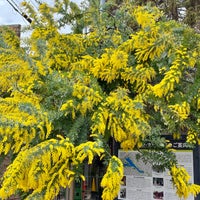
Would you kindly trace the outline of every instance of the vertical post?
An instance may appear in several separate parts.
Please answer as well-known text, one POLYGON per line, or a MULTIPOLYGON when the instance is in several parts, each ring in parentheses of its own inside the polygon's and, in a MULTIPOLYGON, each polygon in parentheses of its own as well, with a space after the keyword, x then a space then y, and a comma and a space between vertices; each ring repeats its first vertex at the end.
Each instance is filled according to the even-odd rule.
POLYGON ((69 200, 73 200, 74 198, 74 181, 72 181, 69 192, 69 200))
POLYGON ((67 186, 65 193, 65 200, 69 200, 69 188, 67 186))
MULTIPOLYGON (((194 183, 199 185, 200 183, 200 176, 199 172, 200 166, 200 147, 198 144, 195 149, 193 151, 193 158, 194 164, 193 162, 194 166, 194 183)), ((195 200, 200 200, 200 194, 196 196, 195 200)))
POLYGON ((74 198, 74 182, 73 180, 70 186, 71 187, 67 187, 65 193, 66 191, 65 196, 65 200, 73 200, 74 198))

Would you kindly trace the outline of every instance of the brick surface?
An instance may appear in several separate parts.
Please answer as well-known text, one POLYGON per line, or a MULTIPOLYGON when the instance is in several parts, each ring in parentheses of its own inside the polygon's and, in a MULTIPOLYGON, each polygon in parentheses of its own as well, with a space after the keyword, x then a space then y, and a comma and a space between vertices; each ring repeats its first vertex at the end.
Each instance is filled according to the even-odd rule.
MULTIPOLYGON (((16 35, 20 38, 21 35, 21 25, 20 24, 6 25, 5 26, 2 26, 2 27, 7 27, 9 28, 12 30, 16 33, 16 35)), ((1 26, 0 27, 1 27, 1 26)))

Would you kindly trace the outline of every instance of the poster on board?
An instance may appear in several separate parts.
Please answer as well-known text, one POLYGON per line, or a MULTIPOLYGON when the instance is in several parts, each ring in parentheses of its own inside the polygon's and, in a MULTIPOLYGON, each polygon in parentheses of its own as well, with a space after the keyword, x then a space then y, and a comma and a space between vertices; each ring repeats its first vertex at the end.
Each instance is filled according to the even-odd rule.
MULTIPOLYGON (((124 167, 124 175, 122 183, 118 197, 119 200, 136 200, 140 199, 145 200, 181 200, 177 197, 176 192, 172 185, 171 178, 168 171, 153 171, 151 164, 146 164, 142 161, 136 159, 137 151, 125 151, 119 150, 118 157, 123 161, 124 167)), ((194 183, 193 176, 194 178, 193 159, 193 150, 177 150, 175 153, 179 164, 185 168, 188 172, 191 178, 190 183, 194 183)), ((194 196, 190 196, 187 200, 194 200, 194 196)))

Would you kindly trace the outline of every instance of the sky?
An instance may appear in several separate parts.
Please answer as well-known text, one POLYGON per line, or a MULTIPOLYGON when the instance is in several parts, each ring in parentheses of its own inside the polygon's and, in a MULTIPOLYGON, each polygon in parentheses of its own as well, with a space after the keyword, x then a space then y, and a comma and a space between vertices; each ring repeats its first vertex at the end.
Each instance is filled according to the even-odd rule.
MULTIPOLYGON (((24 25, 28 25, 28 23, 20 14, 16 12, 8 2, 8 1, 12 3, 14 5, 19 7, 20 9, 20 3, 24 0, 0 0, 0 25, 20 24, 23 26, 24 25)), ((33 6, 36 5, 35 0, 27 0, 27 2, 30 2, 33 6)), ((73 2, 79 3, 82 1, 80 0, 73 0, 73 2)), ((52 0, 42 0, 45 2, 52 2, 52 0)))

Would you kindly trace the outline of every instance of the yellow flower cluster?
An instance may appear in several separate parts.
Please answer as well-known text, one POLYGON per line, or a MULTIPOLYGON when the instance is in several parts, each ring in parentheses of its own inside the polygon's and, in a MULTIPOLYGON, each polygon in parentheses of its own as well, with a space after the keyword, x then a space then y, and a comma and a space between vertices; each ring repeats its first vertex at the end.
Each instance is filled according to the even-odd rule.
MULTIPOLYGON (((83 39, 83 43, 85 48, 90 48, 88 47, 94 46, 98 47, 99 43, 100 42, 102 38, 100 36, 97 31, 94 30, 88 34, 84 35, 83 39)), ((92 53, 92 55, 96 55, 97 54, 94 50, 92 53)))
POLYGON ((121 44, 122 43, 122 39, 121 34, 118 30, 115 30, 115 31, 111 39, 112 39, 113 44, 116 45, 116 46, 121 44))
POLYGON ((8 48, 12 50, 16 50, 18 49, 20 45, 20 41, 18 37, 12 30, 5 26, 6 27, 1 27, 1 36, 6 44, 7 46, 8 44, 8 48))
POLYGON ((32 148, 20 152, 17 157, 5 173, 3 177, 4 181, 0 190, 0 198, 6 199, 10 196, 15 193, 18 188, 26 192, 33 189, 34 191, 29 197, 33 196, 37 194, 44 200, 49 200, 54 198, 58 194, 60 186, 66 187, 70 185, 74 178, 74 172, 70 168, 70 164, 69 160, 73 160, 75 153, 74 147, 67 139, 63 139, 59 140, 51 139, 39 144, 32 148))
POLYGON ((76 64, 73 65, 76 70, 80 70, 81 69, 93 74, 96 77, 106 81, 109 83, 116 79, 120 78, 127 83, 136 84, 135 86, 135 90, 139 93, 140 93, 144 92, 147 88, 148 84, 156 75, 156 73, 153 67, 149 66, 149 64, 148 63, 144 63, 138 64, 134 69, 132 66, 128 66, 127 64, 128 54, 125 54, 126 50, 121 47, 122 48, 118 48, 124 50, 116 50, 112 51, 111 49, 107 50, 107 53, 104 53, 101 58, 95 59, 93 57, 89 56, 84 56, 82 60, 76 64), (123 52, 123 54, 120 53, 123 52))
POLYGON ((65 111, 65 115, 69 115, 67 114, 71 113, 73 119, 75 119, 75 116, 76 108, 74 104, 74 101, 73 100, 69 100, 67 101, 62 105, 60 109, 61 111, 65 111))
POLYGON ((198 111, 200 108, 200 98, 198 96, 197 101, 197 105, 196 106, 198 111))
POLYGON ((143 113, 143 103, 142 99, 138 98, 132 99, 128 96, 128 90, 123 88, 119 88, 115 91, 111 92, 109 96, 106 99, 105 103, 102 103, 102 107, 99 107, 99 111, 95 112, 92 118, 93 122, 92 133, 95 133, 105 135, 107 129, 110 133, 116 140, 120 142, 123 149, 132 149, 135 145, 139 144, 141 146, 140 140, 147 134, 150 129, 148 122, 148 116, 143 113))
POLYGON ((151 8, 152 10, 147 9, 147 7, 138 6, 138 7, 134 9, 134 11, 133 15, 135 16, 136 20, 138 23, 143 29, 150 26, 154 26, 159 18, 164 14, 156 7, 153 7, 151 8))
POLYGON ((200 139, 198 137, 198 133, 193 130, 189 130, 187 133, 186 142, 192 144, 196 144, 198 142, 199 145, 200 143, 200 139))
POLYGON ((187 199, 190 194, 191 196, 191 194, 195 196, 200 192, 200 186, 195 184, 191 184, 189 183, 190 177, 185 168, 181 167, 176 167, 175 165, 171 167, 170 172, 170 173, 172 177, 172 181, 175 187, 176 187, 176 191, 177 195, 181 198, 187 199))
POLYGON ((115 156, 113 156, 110 160, 106 173, 103 177, 101 183, 101 187, 105 188, 104 189, 103 191, 102 198, 104 200, 112 200, 117 196, 120 189, 121 179, 122 181, 123 175, 123 164, 120 159, 115 156))
POLYGON ((90 70, 91 72, 94 76, 110 83, 114 80, 120 77, 120 72, 123 71, 124 68, 126 68, 128 59, 128 54, 123 51, 121 51, 117 49, 107 49, 105 53, 99 59, 95 59, 93 62, 93 66, 90 70))
POLYGON ((175 113, 177 114, 177 116, 181 119, 179 120, 183 120, 187 119, 190 113, 190 107, 189 102, 188 104, 185 100, 183 103, 182 101, 182 104, 169 105, 168 107, 175 113))
POLYGON ((71 99, 67 101, 62 105, 60 110, 66 112, 66 115, 71 112, 73 120, 75 118, 75 114, 78 110, 83 115, 84 115, 88 112, 86 111, 92 111, 95 105, 96 106, 102 100, 102 96, 100 94, 98 90, 94 90, 93 88, 86 86, 86 84, 77 83, 73 85, 73 89, 72 96, 77 98, 78 99, 74 100, 71 99))
POLYGON ((134 90, 138 93, 143 93, 147 88, 148 90, 148 83, 155 78, 156 74, 156 73, 153 67, 149 66, 149 64, 147 63, 140 63, 142 64, 138 64, 135 69, 129 68, 127 67, 122 73, 121 71, 121 76, 122 80, 127 81, 125 82, 130 82, 131 84, 135 84, 135 86, 134 90))
MULTIPOLYGON (((46 62, 50 67, 55 68, 60 70, 64 69, 66 70, 70 70, 71 68, 71 64, 77 61, 78 61, 78 55, 80 55, 85 49, 83 45, 83 39, 81 35, 77 35, 75 34, 68 36, 70 35, 62 35, 56 34, 56 36, 48 40, 48 44, 47 58, 47 62, 46 62)), ((51 29, 47 31, 51 32, 51 29)))
POLYGON ((135 55, 139 63, 140 62, 145 62, 149 59, 152 60, 156 58, 157 57, 159 57, 164 50, 165 49, 165 45, 164 42, 157 43, 158 39, 160 39, 161 35, 160 35, 157 27, 152 27, 151 31, 148 31, 142 30, 138 32, 134 35, 132 37, 134 41, 134 46, 136 50, 135 55))
POLYGON ((81 114, 85 115, 87 111, 89 111, 93 110, 94 106, 98 104, 102 99, 102 97, 97 89, 96 92, 94 89, 84 85, 79 84, 75 84, 73 87, 73 91, 72 95, 80 100, 82 100, 80 104, 77 105, 76 109, 79 110, 80 110, 81 114))
POLYGON ((178 140, 181 138, 181 133, 179 132, 175 132, 171 135, 173 135, 173 139, 178 140))
POLYGON ((157 8, 153 8, 152 12, 151 12, 144 7, 137 7, 134 11, 134 15, 139 25, 141 25, 141 30, 140 30, 133 35, 132 34, 133 46, 135 49, 135 55, 139 63, 140 62, 145 62, 149 59, 152 60, 157 57, 159 57, 166 47, 164 42, 160 39, 164 37, 161 35, 163 34, 159 33, 159 28, 156 24, 158 18, 163 15, 162 14, 157 8))
POLYGON ((25 128, 20 128, 19 125, 16 124, 16 125, 12 127, 10 126, 4 127, 0 127, 0 132, 2 140, 0 142, 0 153, 8 154, 8 152, 12 149, 14 153, 18 153, 21 149, 22 147, 27 148, 29 147, 29 145, 34 138, 35 140, 36 135, 36 131, 35 128, 30 128, 30 130, 28 130, 25 128))
MULTIPOLYGON (((142 146, 143 140, 150 131, 149 117, 146 113, 149 107, 160 98, 172 95, 176 86, 186 74, 188 69, 194 67, 199 54, 197 49, 192 52, 193 47, 185 48, 178 43, 173 44, 175 35, 167 25, 159 19, 163 14, 156 8, 145 7, 127 8, 123 20, 135 19, 139 26, 130 39, 126 40, 128 34, 117 30, 106 30, 106 26, 101 27, 105 21, 101 18, 105 13, 97 17, 100 22, 98 26, 102 30, 102 34, 98 32, 96 27, 92 27, 89 34, 60 34, 58 30, 63 14, 56 15, 57 11, 71 10, 74 18, 76 13, 68 0, 55 0, 55 8, 49 6, 45 3, 39 4, 39 12, 31 12, 31 8, 24 1, 24 6, 28 9, 34 19, 31 25, 33 29, 29 45, 28 54, 19 47, 19 41, 10 34, 3 34, 6 44, 0 47, 0 97, 0 138, 0 153, 8 154, 10 150, 18 155, 5 174, 3 180, 0 191, 0 199, 6 199, 19 189, 30 194, 27 199, 51 200, 58 194, 60 187, 68 187, 74 179, 76 167, 85 161, 92 165, 95 156, 102 158, 107 153, 100 139, 83 143, 75 147, 68 139, 63 138, 46 140, 52 131, 51 118, 55 126, 55 131, 50 137, 54 137, 57 130, 66 133, 66 125, 62 123, 64 119, 63 113, 72 115, 72 128, 78 115, 84 115, 92 123, 91 130, 93 138, 95 134, 99 138, 107 139, 112 137, 121 144, 122 149, 127 150, 142 146), (51 82, 54 73, 60 75, 63 79, 59 79, 60 82, 51 82), (59 84, 64 79, 70 83, 62 88, 59 84), (47 114, 42 109, 53 108, 47 114), (53 92, 54 88, 59 88, 58 92, 53 92), (54 21, 55 15, 61 18, 54 21), (40 96, 49 97, 43 100, 40 96), (56 109, 61 105, 60 110, 56 109), (169 37, 172 41, 167 41, 169 37)), ((118 194, 123 173, 123 163, 114 155, 110 160, 106 173, 101 182, 103 189, 102 200, 113 200, 118 194)), ((186 198, 190 194, 196 194, 200 192, 199 186, 189 183, 189 176, 184 169, 173 166, 170 171, 179 196, 186 198)), ((186 101, 179 104, 169 105, 169 109, 177 115, 182 123, 190 115, 190 105, 186 101)), ((198 141, 198 134, 191 129, 187 136, 187 142, 194 143, 198 141)), ((84 17, 76 18, 78 23, 83 19, 85 24, 91 24, 91 20, 87 12, 84 17)), ((155 112, 160 111, 164 118, 163 102, 154 105, 155 112)), ((200 107, 200 100, 197 98, 198 110, 200 107)), ((170 151, 171 147, 169 143, 166 147, 170 151)), ((126 1, 127 6, 130 6, 130 1, 126 1)), ((178 139, 179 134, 174 134, 178 139)))
POLYGON ((43 140, 48 137, 52 130, 51 124, 47 118, 47 113, 41 113, 31 102, 33 99, 30 100, 28 97, 22 100, 28 99, 24 102, 16 96, 16 98, 12 98, 0 99, 0 105, 1 113, 0 117, 1 121, 0 128, 0 153, 6 154, 12 149, 16 153, 20 151, 22 147, 28 148, 30 143, 37 137, 43 140))
POLYGON ((11 91, 14 89, 22 90, 20 92, 30 93, 33 85, 34 80, 38 78, 37 77, 29 67, 27 62, 23 61, 16 52, 10 51, 9 53, 7 52, 2 52, 0 55, 0 69, 3 73, 0 73, 0 80, 1 78, 0 87, 1 91, 11 91))
POLYGON ((94 67, 93 65, 93 61, 96 59, 94 58, 93 57, 89 55, 86 55, 81 57, 83 58, 78 62, 74 63, 72 66, 72 70, 74 71, 78 70, 76 71, 83 71, 90 72, 90 69, 94 67))
POLYGON ((99 142, 98 140, 94 142, 90 141, 89 141, 85 143, 80 144, 79 146, 75 147, 76 154, 77 154, 76 158, 78 162, 82 163, 87 157, 88 160, 88 164, 92 164, 94 156, 97 155, 100 157, 104 155, 101 155, 105 152, 104 148, 99 145, 100 143, 99 144, 100 140, 99 142))
POLYGON ((37 58, 37 65, 41 67, 46 67, 48 71, 50 67, 51 68, 59 70, 63 70, 63 69, 67 70, 71 69, 71 64, 78 61, 78 56, 84 52, 85 50, 84 44, 85 40, 82 35, 78 34, 60 34, 58 31, 57 26, 53 20, 53 15, 49 14, 48 9, 49 9, 47 5, 42 3, 40 6, 41 11, 43 12, 39 19, 43 22, 43 27, 38 27, 34 29, 31 35, 31 52, 32 58, 37 58), (38 43, 38 39, 41 41, 38 43), (48 19, 47 14, 49 17, 48 19))
POLYGON ((107 121, 109 116, 109 112, 108 109, 100 107, 99 108, 97 113, 96 111, 93 115, 92 119, 94 122, 94 123, 91 129, 92 131, 92 133, 100 134, 104 135, 107 127, 106 124, 107 126, 107 121))
POLYGON ((171 93, 169 92, 173 92, 175 84, 179 83, 180 79, 182 76, 183 70, 189 66, 188 62, 187 49, 181 46, 179 51, 179 49, 176 50, 176 57, 170 68, 165 74, 164 78, 161 81, 161 82, 153 86, 152 89, 155 95, 159 97, 165 97, 171 93))

